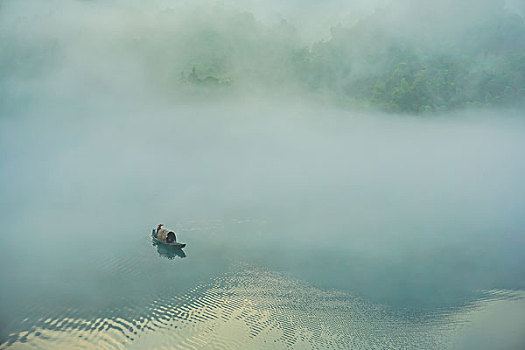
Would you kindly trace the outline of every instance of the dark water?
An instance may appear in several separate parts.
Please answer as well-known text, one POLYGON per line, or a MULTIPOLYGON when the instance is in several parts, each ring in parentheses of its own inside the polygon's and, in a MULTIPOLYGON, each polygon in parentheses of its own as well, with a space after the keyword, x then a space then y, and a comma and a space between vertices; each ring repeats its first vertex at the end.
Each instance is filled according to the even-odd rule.
POLYGON ((2 120, 1 225, 0 348, 112 348, 243 349, 247 348, 348 349, 521 349, 525 344, 525 254, 524 214, 525 128, 519 115, 458 116, 431 120, 349 114, 345 112, 252 106, 242 109, 214 106, 151 113, 132 111, 83 111, 75 119, 61 113, 40 119, 29 114, 2 120), (188 245, 181 251, 153 245, 149 233, 160 221, 177 232, 177 238, 188 245))

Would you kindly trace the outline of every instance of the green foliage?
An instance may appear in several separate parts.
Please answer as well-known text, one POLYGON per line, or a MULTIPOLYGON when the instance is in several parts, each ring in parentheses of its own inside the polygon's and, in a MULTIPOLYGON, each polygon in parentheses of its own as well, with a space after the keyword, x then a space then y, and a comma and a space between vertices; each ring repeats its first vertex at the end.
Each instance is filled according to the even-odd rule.
POLYGON ((392 112, 420 113, 447 110, 471 106, 492 106, 519 103, 525 100, 525 25, 522 19, 515 16, 507 16, 490 23, 483 23, 478 30, 471 30, 478 35, 475 42, 464 46, 458 45, 443 50, 430 46, 418 45, 406 39, 388 38, 388 33, 379 31, 368 23, 362 23, 352 30, 335 29, 331 40, 315 44, 310 48, 304 48, 292 53, 298 78, 306 88, 321 91, 327 90, 339 96, 366 101, 370 104, 392 112), (524 44, 517 47, 511 43, 524 44))
POLYGON ((38 18, 16 19, 0 33, 0 91, 16 92, 11 82, 22 81, 32 82, 67 71, 76 72, 80 67, 90 73, 82 73, 104 83, 120 79, 127 70, 145 79, 163 93, 206 94, 216 88, 222 94, 247 89, 293 91, 300 90, 347 105, 358 104, 398 113, 420 113, 448 110, 473 106, 501 106, 525 102, 525 25, 523 17, 505 12, 502 0, 487 0, 484 6, 474 6, 475 0, 460 2, 444 0, 445 4, 435 1, 410 2, 410 10, 405 11, 400 4, 377 12, 349 26, 337 25, 331 29, 329 38, 315 42, 307 42, 304 35, 284 19, 272 25, 260 21, 251 13, 220 3, 211 6, 183 5, 161 11, 152 16, 135 13, 129 21, 95 30, 79 26, 70 32, 62 30, 60 26, 43 31, 26 32, 38 18), (108 69, 112 62, 125 62, 120 69, 108 69), (104 52, 104 55, 89 56, 95 52, 104 52))

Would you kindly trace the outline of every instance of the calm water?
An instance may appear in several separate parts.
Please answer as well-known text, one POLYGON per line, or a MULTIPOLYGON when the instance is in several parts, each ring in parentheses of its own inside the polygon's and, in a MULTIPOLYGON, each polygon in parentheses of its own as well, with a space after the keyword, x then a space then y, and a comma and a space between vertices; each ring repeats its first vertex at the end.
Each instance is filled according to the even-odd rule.
POLYGON ((36 111, 1 120, 1 225, 0 348, 119 348, 244 349, 248 348, 341 349, 522 349, 525 345, 525 215, 525 185, 525 126, 519 114, 460 115, 449 118, 424 119, 370 116, 295 107, 281 109, 252 106, 240 109, 222 105, 159 111, 44 111, 45 117, 35 117, 36 111), (149 233, 160 222, 175 230, 187 247, 180 252, 153 245, 149 233))

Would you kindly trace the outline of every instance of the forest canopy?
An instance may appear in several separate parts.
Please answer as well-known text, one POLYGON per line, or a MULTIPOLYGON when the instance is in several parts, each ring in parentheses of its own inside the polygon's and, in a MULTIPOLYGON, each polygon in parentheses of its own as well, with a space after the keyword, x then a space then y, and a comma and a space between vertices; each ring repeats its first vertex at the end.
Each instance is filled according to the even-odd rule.
MULTIPOLYGON (((83 14, 77 17, 49 11, 42 4, 21 6, 14 1, 4 0, 0 9, 0 95, 3 99, 23 96, 32 84, 44 77, 62 80, 53 87, 70 84, 77 88, 78 75, 111 91, 118 91, 132 85, 153 86, 160 92, 175 95, 179 93, 196 95, 212 91, 229 92, 283 89, 322 97, 348 105, 371 107, 393 112, 419 113, 472 107, 513 106, 525 100, 525 24, 521 7, 511 7, 503 0, 465 1, 421 1, 405 0, 359 12, 342 7, 345 2, 333 0, 322 6, 318 1, 308 1, 298 5, 314 7, 311 18, 301 17, 293 6, 279 14, 270 16, 240 2, 233 4, 197 1, 193 5, 161 0, 157 6, 134 2, 117 2, 120 6, 105 6, 103 1, 64 2, 63 13, 83 14), (75 82, 64 81, 75 75, 75 82)), ((66 94, 72 87, 60 87, 66 94)))
POLYGON ((401 33, 379 24, 385 23, 390 16, 387 12, 376 14, 349 28, 339 27, 333 29, 330 40, 316 43, 296 56, 298 78, 311 89, 325 89, 338 95, 364 101, 389 111, 418 113, 426 111, 445 110, 474 106, 510 105, 522 101, 525 97, 525 24, 522 17, 501 9, 476 19, 463 28, 452 33, 445 33, 449 24, 444 18, 440 23, 445 27, 442 32, 434 32, 420 23, 421 32, 409 32, 401 33))

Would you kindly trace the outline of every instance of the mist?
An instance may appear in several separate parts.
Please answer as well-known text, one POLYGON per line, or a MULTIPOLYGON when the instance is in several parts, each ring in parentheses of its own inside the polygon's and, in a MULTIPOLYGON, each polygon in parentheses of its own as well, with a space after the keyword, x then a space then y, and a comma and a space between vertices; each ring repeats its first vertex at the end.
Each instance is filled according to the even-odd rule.
MULTIPOLYGON (((517 350, 525 340, 517 335, 523 324, 525 193, 525 124, 523 102, 525 95, 525 25, 522 4, 517 1, 323 1, 75 1, 4 1, 0 3, 0 223, 3 233, 0 243, 0 348, 18 346, 30 328, 31 342, 58 339, 41 347, 67 346, 77 330, 42 323, 46 318, 87 320, 120 317, 135 325, 138 315, 148 318, 150 305, 166 302, 166 295, 199 299, 218 288, 255 305, 270 305, 254 317, 277 309, 267 295, 253 292, 268 277, 278 297, 304 289, 323 298, 303 301, 319 307, 319 319, 346 346, 349 332, 334 324, 351 324, 354 310, 365 310, 364 329, 376 328, 398 348, 490 348, 486 337, 517 350), (144 238, 159 221, 176 230, 178 239, 189 244, 183 259, 174 259, 144 238), (490 318, 515 320, 504 327, 490 318), (459 318, 473 326, 456 330, 459 318), (345 294, 342 310, 332 307, 341 297, 345 294), (410 333, 416 326, 426 327, 418 334, 410 333), (391 330, 392 323, 407 328, 391 330)), ((357 347, 386 346, 374 332, 355 335, 357 347)), ((137 347, 151 347, 159 339, 140 345, 146 334, 127 335, 137 347)), ((220 333, 232 349, 243 332, 220 333)), ((97 332, 85 337, 89 348, 103 335, 97 332)), ((281 317, 300 320, 300 306, 281 317)), ((314 337, 309 347, 334 347, 314 337)), ((169 346, 187 346, 170 337, 169 346)), ((313 335, 322 326, 312 321, 313 335)), ((298 346, 285 338, 280 345, 298 346)), ((167 309, 176 310, 181 306, 171 302, 167 309)))
POLYGON ((489 108, 519 105, 525 96, 524 64, 525 26, 519 5, 514 2, 494 1, 453 3, 429 1, 367 2, 353 1, 265 2, 254 1, 220 2, 199 1, 190 3, 176 1, 155 1, 147 4, 131 1, 54 1, 2 2, 2 97, 9 99, 3 103, 4 108, 22 103, 24 96, 85 101, 93 98, 98 105, 104 96, 116 98, 183 100, 227 95, 232 98, 272 93, 278 96, 304 96, 333 104, 411 114, 441 112, 471 107, 489 108))

